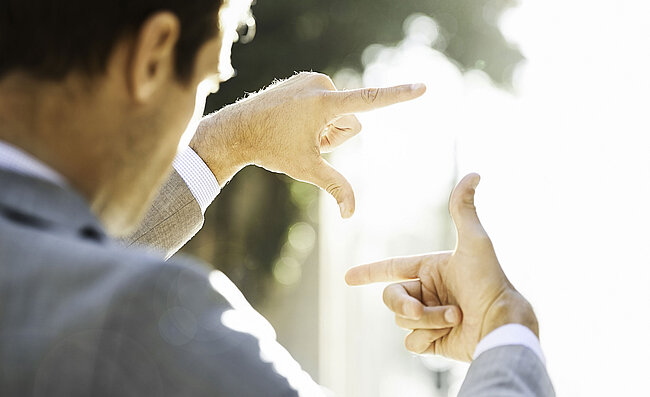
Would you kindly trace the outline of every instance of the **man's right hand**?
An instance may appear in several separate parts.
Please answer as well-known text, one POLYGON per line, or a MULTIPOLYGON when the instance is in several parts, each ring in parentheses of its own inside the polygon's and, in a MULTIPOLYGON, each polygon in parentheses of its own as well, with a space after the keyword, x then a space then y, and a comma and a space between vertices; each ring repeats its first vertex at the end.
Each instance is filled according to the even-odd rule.
POLYGON ((412 280, 389 285, 384 292, 384 300, 388 307, 396 313, 396 322, 400 327, 413 330, 407 337, 405 342, 407 349, 413 352, 438 354, 458 360, 471 361, 476 346, 483 337, 500 326, 512 323, 522 324, 538 335, 537 319, 530 305, 524 297, 518 293, 506 277, 498 261, 491 241, 478 219, 474 202, 474 194, 480 178, 476 173, 464 177, 455 188, 451 196, 449 208, 457 230, 457 244, 454 252, 435 253, 421 256, 394 258, 351 268, 346 275, 346 282, 352 286, 385 281, 412 280), (455 326, 445 325, 440 315, 436 315, 436 309, 445 306, 445 312, 456 306, 460 308, 455 326))
POLYGON ((334 197, 339 205, 341 215, 345 218, 350 217, 355 209, 355 197, 350 183, 322 157, 321 153, 331 151, 361 131, 361 125, 353 113, 367 111, 414 99, 422 95, 426 88, 421 84, 338 91, 328 76, 316 73, 300 73, 222 109, 216 113, 203 119, 190 145, 206 163, 221 185, 225 184, 235 173, 248 164, 255 164, 274 172, 281 172, 295 179, 313 184, 320 187, 334 197))

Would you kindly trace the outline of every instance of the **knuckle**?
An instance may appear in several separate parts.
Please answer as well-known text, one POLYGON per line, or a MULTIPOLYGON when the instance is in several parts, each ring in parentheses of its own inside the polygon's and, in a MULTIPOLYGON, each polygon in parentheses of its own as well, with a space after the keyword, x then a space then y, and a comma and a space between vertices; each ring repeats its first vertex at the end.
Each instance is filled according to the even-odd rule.
POLYGON ((391 306, 392 300, 392 294, 391 287, 390 285, 383 290, 382 298, 384 303, 389 309, 393 310, 391 306))
POLYGON ((464 197, 459 200, 456 200, 452 201, 451 205, 451 209, 457 213, 459 213, 465 210, 475 211, 475 206, 474 208, 473 202, 468 202, 466 198, 464 197))
POLYGON ((422 343, 419 333, 416 331, 414 331, 406 337, 405 342, 405 346, 408 351, 418 354, 422 354, 428 348, 428 344, 422 343))
POLYGON ((359 120, 355 117, 354 120, 354 129, 358 134, 363 128, 363 126, 359 120))
POLYGON ((484 232, 480 232, 475 238, 477 243, 478 243, 483 247, 489 249, 493 249, 493 244, 491 238, 484 232))
POLYGON ((377 99, 379 95, 379 89, 377 88, 366 88, 361 91, 361 95, 363 100, 367 103, 370 104, 374 103, 377 99))
POLYGON ((391 303, 393 302, 393 298, 395 290, 395 284, 391 284, 384 289, 382 297, 385 304, 392 310, 391 303))
POLYGON ((329 183, 326 187, 325 191, 337 199, 337 202, 340 202, 340 198, 342 190, 342 188, 339 184, 335 183, 329 183))
POLYGON ((329 148, 333 144, 329 135, 326 134, 322 136, 321 140, 321 147, 324 149, 329 148))
POLYGON ((399 269, 397 268, 399 267, 396 258, 391 258, 389 262, 388 261, 388 266, 386 266, 385 271, 386 272, 385 276, 387 279, 391 277, 391 275, 396 274, 397 274, 399 269))
POLYGON ((329 90, 333 90, 335 86, 333 82, 330 77, 324 74, 320 73, 313 72, 309 72, 308 79, 314 84, 318 86, 329 90))
POLYGON ((474 208, 474 201, 475 193, 474 189, 471 189, 471 190, 467 192, 463 195, 462 200, 461 200, 464 205, 469 207, 474 208))
POLYGON ((417 353, 415 350, 415 342, 413 341, 414 337, 413 338, 414 332, 411 332, 404 340, 404 345, 407 350, 411 352, 417 353))
POLYGON ((316 73, 308 71, 301 71, 295 75, 295 77, 300 78, 309 78, 315 74, 317 74, 316 73))
POLYGON ((395 323, 399 328, 412 331, 416 328, 416 324, 414 324, 409 320, 402 317, 398 315, 395 315, 395 323))
POLYGON ((320 122, 323 126, 330 122, 332 116, 328 110, 329 110, 332 104, 332 99, 330 94, 332 90, 323 87, 321 84, 310 86, 310 89, 305 90, 303 95, 296 99, 304 106, 306 101, 308 106, 312 111, 312 116, 321 117, 320 122))

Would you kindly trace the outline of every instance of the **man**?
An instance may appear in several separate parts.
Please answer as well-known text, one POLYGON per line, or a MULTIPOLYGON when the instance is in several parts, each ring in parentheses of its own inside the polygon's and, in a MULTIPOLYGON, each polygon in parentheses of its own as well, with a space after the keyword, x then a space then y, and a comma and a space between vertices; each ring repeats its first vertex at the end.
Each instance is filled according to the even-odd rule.
MULTIPOLYGON (((218 72, 223 37, 229 37, 226 4, 211 0, 142 0, 95 2, 72 0, 58 4, 42 1, 5 0, 0 7, 0 262, 0 395, 193 395, 260 396, 320 395, 320 388, 290 360, 262 319, 248 306, 228 280, 218 275, 209 279, 205 268, 183 258, 163 262, 200 228, 203 212, 219 189, 242 167, 252 163, 320 186, 335 197, 345 218, 354 212, 354 197, 349 183, 319 155, 334 148, 361 130, 353 113, 412 99, 424 93, 421 85, 339 92, 325 75, 301 74, 204 119, 190 145, 175 157, 179 138, 191 115, 198 83, 218 72), (155 246, 161 253, 134 246, 155 246), (116 237, 133 244, 126 248, 116 237)), ((468 318, 465 301, 457 300, 464 317, 468 318)))

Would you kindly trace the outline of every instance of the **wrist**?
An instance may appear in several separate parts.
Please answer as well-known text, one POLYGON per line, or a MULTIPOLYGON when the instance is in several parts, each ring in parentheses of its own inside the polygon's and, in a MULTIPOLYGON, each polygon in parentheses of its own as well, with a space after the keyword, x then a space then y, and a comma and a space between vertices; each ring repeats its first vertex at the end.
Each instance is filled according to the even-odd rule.
POLYGON ((504 325, 511 324, 520 324, 528 328, 539 338, 539 325, 535 314, 529 302, 520 294, 512 288, 508 288, 502 292, 490 306, 486 312, 480 334, 479 341, 483 339, 487 334, 504 325))
POLYGON ((218 182, 222 187, 239 171, 251 162, 246 161, 245 148, 241 143, 241 137, 237 128, 238 124, 225 108, 220 111, 204 118, 199 124, 198 128, 189 145, 201 158, 211 170, 218 182))

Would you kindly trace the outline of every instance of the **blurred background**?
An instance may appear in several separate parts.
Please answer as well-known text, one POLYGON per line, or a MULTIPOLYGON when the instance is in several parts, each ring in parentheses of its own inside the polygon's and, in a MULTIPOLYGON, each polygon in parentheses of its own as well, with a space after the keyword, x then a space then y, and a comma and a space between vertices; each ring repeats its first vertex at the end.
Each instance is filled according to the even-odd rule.
POLYGON ((335 201, 316 188, 255 167, 247 167, 226 186, 207 212, 205 227, 182 251, 205 260, 227 274, 274 327, 282 344, 316 380, 341 396, 456 396, 467 366, 435 357, 424 358, 407 353, 402 345, 406 332, 397 328, 381 301, 382 285, 354 289, 344 285, 343 275, 350 266, 387 257, 454 248, 455 235, 447 210, 448 196, 457 179, 474 170, 483 176, 477 195, 477 208, 509 278, 537 309, 548 368, 559 396, 638 395, 647 388, 645 357, 650 353, 650 208, 650 99, 650 3, 641 1, 557 0, 519 2, 512 0, 300 0, 259 0, 233 51, 232 63, 237 75, 207 100, 207 114, 296 71, 311 70, 329 74, 340 89, 417 82, 427 83, 428 93, 414 102, 359 115, 365 131, 327 158, 354 184, 358 209, 352 220, 340 220, 335 201))

